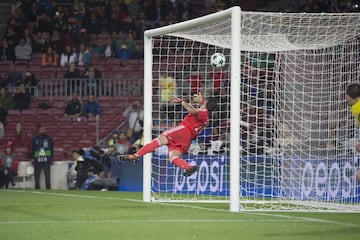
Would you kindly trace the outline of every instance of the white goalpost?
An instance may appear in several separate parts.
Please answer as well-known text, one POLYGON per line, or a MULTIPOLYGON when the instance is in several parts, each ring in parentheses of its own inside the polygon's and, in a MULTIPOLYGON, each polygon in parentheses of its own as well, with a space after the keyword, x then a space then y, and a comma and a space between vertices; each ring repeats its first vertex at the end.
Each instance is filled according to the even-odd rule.
POLYGON ((152 154, 145 154, 143 164, 143 201, 230 202, 229 210, 234 212, 242 210, 263 211, 360 211, 360 185, 356 178, 359 162, 354 146, 360 139, 355 121, 351 118, 344 94, 347 84, 359 81, 360 47, 360 14, 356 13, 273 13, 241 11, 238 6, 226 10, 184 22, 145 31, 144 48, 144 142, 148 142, 166 129, 179 123, 186 113, 182 107, 170 102, 171 97, 180 97, 190 102, 194 93, 201 92, 207 97, 218 98, 219 108, 211 113, 209 124, 191 145, 188 153, 182 157, 192 164, 199 165, 199 171, 188 178, 183 177, 180 169, 167 162, 167 147, 160 147, 152 154), (213 53, 223 53, 226 59, 224 67, 214 67, 209 63, 213 53))

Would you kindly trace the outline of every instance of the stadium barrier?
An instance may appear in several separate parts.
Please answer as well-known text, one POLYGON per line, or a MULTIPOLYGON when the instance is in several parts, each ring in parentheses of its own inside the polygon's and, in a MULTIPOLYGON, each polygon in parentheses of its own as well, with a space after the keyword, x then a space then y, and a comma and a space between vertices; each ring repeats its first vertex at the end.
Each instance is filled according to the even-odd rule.
MULTIPOLYGON (((68 170, 70 165, 73 164, 73 161, 53 161, 50 168, 51 174, 50 183, 51 181, 51 189, 56 190, 64 190, 68 189, 67 175, 66 174, 68 170)), ((21 188, 26 189, 24 188, 34 189, 35 185, 34 178, 34 174, 27 174, 27 169, 33 165, 30 161, 20 161, 18 168, 18 175, 16 184, 15 188, 21 188)), ((41 171, 40 178, 40 188, 45 190, 45 178, 44 173, 45 172, 41 171)))
POLYGON ((90 83, 88 79, 80 78, 75 79, 55 78, 45 78, 41 79, 39 86, 37 90, 37 96, 48 97, 50 98, 58 96, 70 96, 72 92, 77 91, 81 96, 85 96, 90 93, 94 93, 95 95, 108 96, 141 96, 143 93, 143 78, 135 77, 118 77, 116 78, 101 78, 95 79, 90 83))
MULTIPOLYGON (((351 173, 357 169, 358 158, 350 158, 345 156, 340 159, 334 159, 327 161, 320 159, 300 159, 294 158, 292 164, 297 166, 298 171, 290 173, 298 176, 298 181, 289 182, 292 178, 286 175, 287 165, 281 163, 276 175, 272 170, 272 165, 283 160, 280 156, 263 157, 255 156, 242 156, 240 165, 241 191, 242 196, 249 196, 260 197, 269 196, 286 197, 291 196, 298 200, 325 199, 336 201, 360 202, 360 198, 356 197, 360 191, 360 186, 351 173), (256 176, 252 167, 263 173, 262 177, 256 176)), ((153 177, 153 192, 166 192, 178 194, 206 194, 216 196, 229 196, 229 175, 228 156, 184 155, 184 158, 193 164, 197 163, 200 171, 187 179, 182 176, 182 171, 166 161, 166 156, 161 156, 154 162, 153 177)), ((120 176, 119 191, 143 191, 142 159, 134 167, 125 161, 120 170, 120 176)), ((66 172, 74 161, 54 161, 51 167, 51 189, 69 189, 66 172)), ((34 188, 34 177, 30 174, 23 183, 19 177, 16 188, 34 188)), ((26 168, 32 164, 27 161, 20 161, 18 172, 22 173, 26 172, 26 168)), ((40 187, 45 188, 43 171, 40 176, 40 187)))

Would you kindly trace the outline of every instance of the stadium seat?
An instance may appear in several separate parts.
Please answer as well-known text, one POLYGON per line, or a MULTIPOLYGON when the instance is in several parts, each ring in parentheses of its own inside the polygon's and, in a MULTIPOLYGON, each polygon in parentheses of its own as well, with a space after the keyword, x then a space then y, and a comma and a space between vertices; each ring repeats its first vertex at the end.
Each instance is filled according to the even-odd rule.
POLYGON ((44 70, 46 71, 43 70, 40 74, 39 78, 41 78, 52 79, 56 77, 56 72, 54 71, 48 71, 44 70))
POLYGON ((63 78, 67 70, 65 69, 57 69, 56 76, 58 78, 63 78))

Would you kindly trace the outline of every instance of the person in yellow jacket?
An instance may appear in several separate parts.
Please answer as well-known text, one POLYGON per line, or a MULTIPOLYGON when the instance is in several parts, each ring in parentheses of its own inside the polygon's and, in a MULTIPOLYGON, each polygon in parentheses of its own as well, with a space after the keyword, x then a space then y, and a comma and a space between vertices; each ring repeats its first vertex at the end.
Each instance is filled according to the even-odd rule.
MULTIPOLYGON (((360 126, 360 83, 352 83, 348 85, 346 91, 346 100, 351 106, 351 110, 350 110, 352 115, 356 120, 359 126, 360 126)), ((359 152, 360 154, 360 142, 358 143, 357 143, 355 147, 357 152, 359 152)), ((360 170, 358 170, 357 174, 357 178, 359 182, 360 180, 360 170)))

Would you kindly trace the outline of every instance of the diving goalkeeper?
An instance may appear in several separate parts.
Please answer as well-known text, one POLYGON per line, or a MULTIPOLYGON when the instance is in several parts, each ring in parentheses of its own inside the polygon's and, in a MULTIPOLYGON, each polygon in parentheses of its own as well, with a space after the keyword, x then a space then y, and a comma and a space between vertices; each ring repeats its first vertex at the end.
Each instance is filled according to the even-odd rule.
MULTIPOLYGON (((351 111, 352 115, 356 120, 359 126, 360 126, 360 84, 358 83, 352 83, 347 86, 346 93, 346 100, 351 106, 351 111)), ((360 152, 360 143, 357 143, 355 147, 356 151, 359 152, 360 152)), ((359 182, 360 180, 360 170, 358 170, 357 174, 357 178, 359 182)))
POLYGON ((187 152, 191 143, 208 123, 209 113, 217 108, 217 101, 213 98, 208 98, 206 102, 204 98, 200 93, 194 97, 194 101, 201 104, 200 108, 195 108, 191 105, 180 98, 174 98, 172 102, 180 104, 188 111, 188 115, 180 122, 178 126, 166 130, 150 142, 146 144, 134 154, 130 155, 126 158, 134 163, 142 156, 153 151, 157 148, 163 145, 167 145, 169 149, 169 161, 178 167, 184 169, 183 176, 189 176, 198 171, 198 165, 191 166, 185 160, 181 158, 181 155, 187 152))

